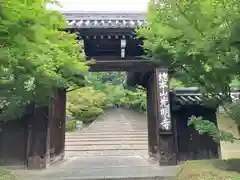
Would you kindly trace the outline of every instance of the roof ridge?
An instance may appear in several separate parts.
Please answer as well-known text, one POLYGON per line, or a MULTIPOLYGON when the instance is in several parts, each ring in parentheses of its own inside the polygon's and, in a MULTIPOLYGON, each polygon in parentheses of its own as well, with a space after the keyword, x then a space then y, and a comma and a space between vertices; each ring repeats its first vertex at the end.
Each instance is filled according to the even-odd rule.
POLYGON ((138 26, 146 23, 146 21, 145 14, 140 12, 118 12, 104 11, 106 12, 100 11, 101 12, 95 11, 65 11, 61 13, 66 17, 69 25, 73 25, 73 26, 77 25, 77 27, 93 28, 96 27, 106 27, 104 28, 111 27, 118 27, 116 28, 125 27, 130 27, 134 28, 138 26), (109 21, 107 22, 101 22, 103 21, 109 21), (87 22, 82 22, 85 21, 87 22))

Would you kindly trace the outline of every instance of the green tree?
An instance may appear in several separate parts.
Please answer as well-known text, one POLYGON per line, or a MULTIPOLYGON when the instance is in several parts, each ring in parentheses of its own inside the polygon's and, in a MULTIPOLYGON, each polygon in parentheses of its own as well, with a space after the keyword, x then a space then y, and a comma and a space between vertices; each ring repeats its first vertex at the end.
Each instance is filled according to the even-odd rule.
POLYGON ((239 55, 240 41, 238 34, 240 27, 240 3, 236 0, 182 0, 178 1, 166 0, 160 0, 149 2, 148 21, 148 28, 143 28, 138 30, 139 35, 145 38, 144 46, 150 57, 156 60, 162 61, 166 67, 174 68, 177 78, 187 86, 199 86, 203 94, 211 95, 215 102, 225 107, 227 112, 226 102, 231 101, 230 95, 232 79, 239 82, 240 66, 239 55), (223 94, 219 95, 220 91, 223 94))
POLYGON ((123 83, 125 79, 125 73, 123 72, 101 72, 99 73, 95 73, 95 74, 98 78, 100 81, 105 82, 111 82, 113 84, 118 85, 123 83))
POLYGON ((25 105, 33 101, 38 104, 46 104, 51 98, 54 91, 59 88, 67 88, 70 86, 82 85, 84 83, 83 78, 84 72, 88 70, 84 62, 84 57, 81 46, 76 39, 76 35, 65 32, 60 30, 67 27, 65 20, 60 13, 46 9, 45 6, 50 1, 34 0, 25 1, 19 0, 2 0, 0 8, 0 80, 1 90, 0 88, 1 106, 1 120, 9 119, 11 115, 20 115, 23 110, 25 105))

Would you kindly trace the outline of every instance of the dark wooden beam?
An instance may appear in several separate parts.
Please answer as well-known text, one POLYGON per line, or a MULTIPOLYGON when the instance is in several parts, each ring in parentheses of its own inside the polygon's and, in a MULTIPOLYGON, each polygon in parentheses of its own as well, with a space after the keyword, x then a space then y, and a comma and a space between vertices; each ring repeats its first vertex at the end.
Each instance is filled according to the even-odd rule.
POLYGON ((101 28, 80 28, 82 29, 76 28, 67 28, 63 30, 66 31, 74 33, 79 33, 84 36, 88 35, 89 36, 93 35, 97 36, 105 34, 107 35, 114 34, 122 34, 124 35, 129 34, 133 34, 134 36, 135 32, 135 29, 131 28, 103 28, 105 29, 101 28))
POLYGON ((90 69, 88 70, 96 72, 109 71, 121 71, 134 72, 149 71, 153 69, 158 66, 160 66, 156 62, 148 60, 126 60, 122 59, 124 60, 96 60, 96 63, 92 64, 89 64, 90 69))

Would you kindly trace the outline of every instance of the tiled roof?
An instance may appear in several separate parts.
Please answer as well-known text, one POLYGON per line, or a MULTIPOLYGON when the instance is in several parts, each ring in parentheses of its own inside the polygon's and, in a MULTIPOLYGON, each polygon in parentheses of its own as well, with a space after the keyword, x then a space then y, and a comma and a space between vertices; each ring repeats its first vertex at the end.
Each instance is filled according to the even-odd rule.
POLYGON ((74 12, 63 12, 63 15, 66 17, 68 26, 69 25, 73 27, 72 28, 119 28, 135 28, 140 26, 144 26, 146 25, 146 21, 143 13, 125 12, 74 12))
MULTIPOLYGON (((204 102, 205 97, 201 94, 198 88, 194 88, 195 87, 191 88, 177 88, 173 90, 174 95, 175 93, 174 100, 174 101, 180 103, 181 105, 192 104, 203 104, 204 102)), ((236 90, 231 92, 231 97, 233 101, 236 101, 240 96, 240 91, 236 90)))

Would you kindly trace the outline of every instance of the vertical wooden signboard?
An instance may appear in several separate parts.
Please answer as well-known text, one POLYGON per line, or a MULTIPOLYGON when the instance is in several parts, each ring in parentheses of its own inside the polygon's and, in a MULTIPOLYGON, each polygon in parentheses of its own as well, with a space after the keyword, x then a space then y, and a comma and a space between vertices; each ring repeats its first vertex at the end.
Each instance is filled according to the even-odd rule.
POLYGON ((158 137, 158 158, 160 165, 173 165, 177 164, 176 157, 176 146, 174 136, 172 130, 172 124, 170 108, 169 91, 169 78, 168 69, 156 69, 155 72, 156 77, 157 81, 156 83, 157 87, 157 96, 158 104, 157 102, 158 112, 158 123, 157 127, 158 137))
POLYGON ((168 75, 168 71, 166 70, 157 69, 156 71, 157 77, 157 94, 159 110, 159 130, 162 131, 167 132, 171 132, 172 127, 171 120, 170 108, 169 95, 169 90, 168 79, 169 81, 168 75))

